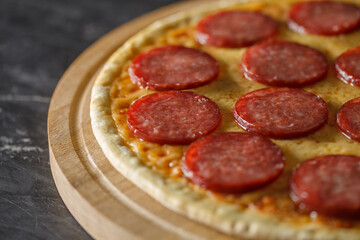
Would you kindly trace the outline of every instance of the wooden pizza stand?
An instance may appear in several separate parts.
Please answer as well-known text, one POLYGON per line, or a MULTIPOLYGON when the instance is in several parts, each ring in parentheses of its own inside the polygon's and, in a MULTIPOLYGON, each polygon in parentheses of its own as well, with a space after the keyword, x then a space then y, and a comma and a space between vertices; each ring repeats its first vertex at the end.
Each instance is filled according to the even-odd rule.
POLYGON ((97 74, 109 56, 131 36, 157 19, 202 4, 207 4, 209 1, 187 1, 168 6, 145 15, 114 30, 99 40, 85 51, 75 60, 62 77, 52 97, 48 115, 48 134, 51 170, 58 190, 64 202, 74 217, 91 236, 98 239, 233 239, 228 236, 173 212, 161 205, 122 176, 110 163, 105 157, 92 132, 89 113, 91 89, 97 74))

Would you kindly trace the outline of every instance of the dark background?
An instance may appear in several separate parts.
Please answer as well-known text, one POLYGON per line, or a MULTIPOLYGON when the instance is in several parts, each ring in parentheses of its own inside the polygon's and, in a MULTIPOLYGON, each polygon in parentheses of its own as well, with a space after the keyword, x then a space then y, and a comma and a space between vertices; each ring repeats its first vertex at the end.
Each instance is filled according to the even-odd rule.
POLYGON ((82 229, 70 214, 60 198, 51 175, 49 163, 47 140, 47 113, 51 96, 61 76, 75 58, 84 50, 103 35, 118 26, 154 9, 176 2, 176 0, 134 0, 130 1, 112 0, 0 0, 0 181, 0 239, 90 239, 89 235, 82 229))

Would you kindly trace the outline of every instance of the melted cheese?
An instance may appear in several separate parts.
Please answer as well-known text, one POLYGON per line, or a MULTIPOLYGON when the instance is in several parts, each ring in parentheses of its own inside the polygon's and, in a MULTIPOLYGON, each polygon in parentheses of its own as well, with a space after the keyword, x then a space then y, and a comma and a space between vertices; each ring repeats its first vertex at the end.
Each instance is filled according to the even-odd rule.
MULTIPOLYGON (((274 18, 279 22, 281 31, 277 38, 300 43, 318 49, 326 55, 330 65, 328 76, 323 80, 304 89, 322 97, 327 103, 329 110, 329 117, 328 124, 317 132, 306 137, 290 140, 273 140, 282 150, 286 158, 286 168, 280 178, 268 186, 257 191, 241 195, 219 194, 204 190, 194 185, 195 190, 204 194, 216 201, 224 201, 237 204, 252 211, 262 211, 280 218, 285 221, 294 222, 298 224, 302 222, 319 221, 330 226, 355 227, 360 227, 360 223, 348 222, 327 218, 318 217, 314 219, 313 215, 303 214, 289 198, 288 183, 292 169, 299 163, 314 157, 331 154, 348 154, 360 156, 360 143, 346 138, 336 126, 335 119, 336 113, 343 104, 349 100, 360 96, 360 88, 348 85, 337 79, 334 74, 333 65, 336 58, 345 51, 355 47, 360 41, 360 30, 353 33, 339 36, 329 37, 310 35, 303 35, 290 31, 286 25, 286 16, 291 4, 282 2, 274 4, 266 3, 253 3, 243 4, 230 8, 260 11, 274 18)), ((217 103, 222 113, 222 123, 216 132, 244 132, 233 120, 233 108, 237 99, 247 93, 267 86, 245 79, 240 71, 239 65, 246 48, 230 49, 199 45, 194 39, 195 22, 193 25, 169 29, 164 36, 155 40, 134 54, 134 58, 138 53, 154 48, 167 45, 181 45, 202 50, 213 56, 220 63, 221 73, 218 80, 204 86, 190 90, 208 97, 217 103)), ((112 115, 119 133, 128 145, 148 167, 160 172, 166 176, 174 178, 183 178, 180 166, 182 157, 188 146, 161 145, 140 140, 132 135, 127 126, 126 119, 127 110, 131 103, 142 96, 152 93, 153 91, 142 89, 132 83, 128 74, 129 62, 123 66, 121 75, 114 81, 111 91, 111 99, 112 115)))

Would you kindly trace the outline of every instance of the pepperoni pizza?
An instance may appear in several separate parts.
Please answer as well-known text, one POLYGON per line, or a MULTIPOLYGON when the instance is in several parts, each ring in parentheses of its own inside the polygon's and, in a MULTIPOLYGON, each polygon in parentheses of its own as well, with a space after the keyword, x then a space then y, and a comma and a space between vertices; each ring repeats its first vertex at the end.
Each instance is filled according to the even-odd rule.
POLYGON ((93 88, 91 103, 91 116, 93 131, 106 156, 118 170, 145 191, 169 208, 227 233, 249 238, 270 239, 360 239, 360 4, 355 1, 300 1, 296 0, 278 1, 272 0, 244 1, 240 0, 214 3, 169 17, 154 23, 131 38, 113 54, 102 70, 93 88))

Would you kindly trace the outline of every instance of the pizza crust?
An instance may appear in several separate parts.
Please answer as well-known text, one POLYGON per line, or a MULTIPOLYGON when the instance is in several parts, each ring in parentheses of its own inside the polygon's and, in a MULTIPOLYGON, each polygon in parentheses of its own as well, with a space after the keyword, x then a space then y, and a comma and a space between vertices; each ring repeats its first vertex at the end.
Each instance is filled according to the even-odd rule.
POLYGON ((196 22, 208 13, 216 9, 220 9, 243 1, 219 1, 205 6, 201 6, 188 11, 179 13, 155 22, 131 38, 111 56, 100 73, 93 87, 90 110, 92 128, 96 138, 107 158, 116 169, 140 188, 167 207, 194 220, 201 222, 226 233, 247 238, 258 239, 360 239, 360 231, 355 229, 332 229, 316 223, 310 223, 297 225, 285 223, 269 215, 243 209, 236 205, 212 200, 196 192, 185 179, 179 179, 167 178, 157 172, 150 169, 128 148, 118 132, 111 114, 110 95, 111 86, 114 80, 121 72, 121 67, 134 57, 137 50, 147 44, 149 40, 163 35, 166 30, 175 26, 180 26, 196 22))

